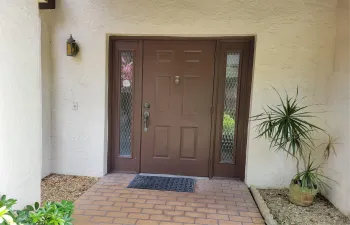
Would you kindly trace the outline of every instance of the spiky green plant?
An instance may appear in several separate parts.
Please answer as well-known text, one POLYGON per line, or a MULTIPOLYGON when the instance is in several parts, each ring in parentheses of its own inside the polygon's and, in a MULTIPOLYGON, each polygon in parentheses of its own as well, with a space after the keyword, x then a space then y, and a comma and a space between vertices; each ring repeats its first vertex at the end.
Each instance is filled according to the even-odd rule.
POLYGON ((340 144, 337 142, 339 138, 335 138, 328 134, 327 133, 328 137, 328 142, 326 144, 324 154, 324 158, 327 160, 332 152, 335 155, 337 155, 335 149, 335 145, 340 144))
POLYGON ((325 182, 325 180, 329 180, 335 182, 334 180, 329 177, 325 176, 322 172, 322 166, 320 165, 315 165, 315 159, 311 159, 311 155, 310 153, 306 164, 305 170, 296 174, 293 179, 294 182, 299 184, 302 188, 311 189, 317 189, 322 192, 327 190, 326 189, 331 187, 325 182))
MULTIPOLYGON (((256 129, 258 134, 256 138, 267 138, 270 142, 270 149, 286 152, 287 156, 292 156, 296 161, 297 174, 295 176, 293 180, 303 188, 316 188, 323 191, 328 186, 324 181, 324 179, 331 179, 321 174, 321 166, 315 166, 314 160, 311 160, 311 150, 315 150, 313 135, 319 131, 325 131, 308 120, 316 117, 309 109, 311 105, 300 106, 300 103, 303 98, 299 98, 299 92, 297 87, 297 93, 293 96, 286 94, 285 98, 282 98, 278 91, 274 87, 274 89, 279 97, 280 103, 274 106, 268 106, 263 109, 263 113, 252 117, 252 120, 258 122, 256 129), (303 161, 304 170, 300 173, 299 162, 303 161), (305 158, 309 155, 308 159, 305 158)), ((326 145, 325 156, 329 156, 330 151, 334 150, 334 145, 335 141, 333 139, 329 139, 329 141, 326 145)))
POLYGON ((267 106, 267 109, 263 108, 264 112, 258 115, 252 117, 252 121, 258 121, 257 130, 257 138, 264 137, 270 139, 270 147, 279 150, 287 151, 289 155, 295 156, 299 153, 300 154, 306 148, 312 148, 314 144, 312 136, 314 132, 322 130, 321 128, 307 121, 308 120, 315 117, 311 112, 306 110, 310 107, 309 105, 303 106, 299 106, 300 101, 297 88, 296 95, 291 97, 286 93, 285 99, 282 98, 278 91, 274 89, 278 95, 280 100, 280 104, 273 106, 267 106))

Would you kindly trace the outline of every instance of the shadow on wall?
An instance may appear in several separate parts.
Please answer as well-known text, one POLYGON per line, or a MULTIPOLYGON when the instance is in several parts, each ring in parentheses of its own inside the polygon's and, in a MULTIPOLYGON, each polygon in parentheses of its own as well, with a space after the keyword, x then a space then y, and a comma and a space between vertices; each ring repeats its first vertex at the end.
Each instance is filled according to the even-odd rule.
POLYGON ((326 175, 331 177, 339 182, 339 184, 335 184, 329 183, 332 187, 328 194, 328 197, 333 203, 337 207, 345 214, 350 216, 350 169, 349 165, 350 157, 350 138, 349 140, 350 132, 350 94, 349 90, 350 80, 350 25, 349 0, 338 0, 337 17, 337 27, 336 46, 334 62, 334 74, 329 78, 328 99, 328 109, 327 122, 333 134, 340 137, 338 146, 336 146, 337 156, 332 156, 330 157, 326 166, 326 175))

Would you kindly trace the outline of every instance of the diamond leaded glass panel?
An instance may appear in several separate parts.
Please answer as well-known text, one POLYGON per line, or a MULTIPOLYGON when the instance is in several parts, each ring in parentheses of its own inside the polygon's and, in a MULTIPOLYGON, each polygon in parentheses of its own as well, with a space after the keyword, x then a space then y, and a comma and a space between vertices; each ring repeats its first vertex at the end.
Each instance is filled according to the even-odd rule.
POLYGON ((227 53, 226 70, 225 85, 224 106, 223 125, 222 129, 221 152, 221 159, 220 163, 224 163, 235 164, 235 151, 234 146, 235 148, 234 141, 235 134, 236 112, 237 88, 238 84, 238 80, 240 57, 239 53, 227 53))
POLYGON ((127 51, 120 53, 120 75, 121 73, 120 82, 121 85, 120 90, 121 90, 120 95, 120 133, 119 131, 120 137, 120 156, 127 157, 131 157, 131 153, 132 129, 132 105, 133 95, 132 97, 134 67, 133 66, 133 52, 127 51))

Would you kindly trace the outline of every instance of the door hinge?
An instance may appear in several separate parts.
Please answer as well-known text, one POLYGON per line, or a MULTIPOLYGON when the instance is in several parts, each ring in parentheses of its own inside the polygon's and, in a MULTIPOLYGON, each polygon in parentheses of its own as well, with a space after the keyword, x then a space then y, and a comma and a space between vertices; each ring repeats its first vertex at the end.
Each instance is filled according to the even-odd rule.
POLYGON ((214 112, 214 108, 215 107, 211 106, 211 114, 215 113, 214 112))

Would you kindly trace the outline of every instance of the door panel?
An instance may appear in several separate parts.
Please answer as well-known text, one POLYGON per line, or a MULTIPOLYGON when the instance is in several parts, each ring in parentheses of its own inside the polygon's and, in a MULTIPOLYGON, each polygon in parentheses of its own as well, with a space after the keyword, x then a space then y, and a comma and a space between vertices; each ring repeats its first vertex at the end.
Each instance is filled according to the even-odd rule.
POLYGON ((157 111, 166 112, 170 109, 171 88, 172 77, 170 76, 160 76, 156 77, 156 99, 155 106, 157 111))
POLYGON ((215 42, 211 41, 144 41, 143 79, 143 104, 150 103, 150 109, 143 108, 143 112, 148 111, 150 115, 147 131, 142 131, 141 154, 141 172, 152 173, 173 174, 195 176, 208 176, 209 166, 210 137, 211 127, 211 112, 213 88, 214 68, 215 42))
POLYGON ((197 144, 198 134, 197 132, 198 128, 196 127, 182 127, 181 130, 181 139, 180 158, 185 159, 196 159, 197 144))
POLYGON ((160 157, 166 158, 169 157, 169 133, 170 127, 168 126, 155 126, 154 129, 154 147, 153 158, 160 157))

